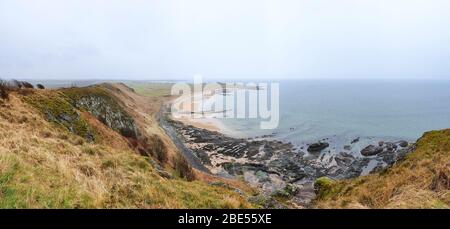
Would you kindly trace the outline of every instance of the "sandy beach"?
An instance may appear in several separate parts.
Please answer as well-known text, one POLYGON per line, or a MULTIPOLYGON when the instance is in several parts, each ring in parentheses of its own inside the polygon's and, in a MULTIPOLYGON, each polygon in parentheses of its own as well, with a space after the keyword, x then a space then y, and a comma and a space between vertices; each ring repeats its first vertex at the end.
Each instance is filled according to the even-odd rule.
MULTIPOLYGON (((201 109, 199 105, 201 97, 197 94, 192 95, 183 95, 171 101, 172 107, 172 114, 175 111, 179 115, 173 115, 170 117, 174 120, 179 121, 187 125, 191 125, 198 128, 205 129, 211 131, 216 131, 225 134, 232 133, 219 118, 214 117, 214 113, 210 111, 206 111, 201 109)), ((204 93, 203 98, 207 99, 212 95, 205 95, 204 93)))

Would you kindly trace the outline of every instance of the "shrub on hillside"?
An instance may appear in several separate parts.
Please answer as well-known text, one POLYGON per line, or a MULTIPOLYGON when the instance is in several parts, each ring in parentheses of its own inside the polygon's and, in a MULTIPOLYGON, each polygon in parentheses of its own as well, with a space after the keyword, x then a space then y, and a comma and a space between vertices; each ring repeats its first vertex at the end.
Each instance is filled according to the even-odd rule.
POLYGON ((3 99, 7 99, 9 98, 9 94, 12 88, 11 87, 10 83, 6 82, 8 81, 0 80, 0 98, 3 99))
POLYGON ((195 175, 191 167, 184 157, 180 155, 177 155, 175 159, 175 169, 179 176, 179 177, 184 178, 189 181, 191 181, 195 180, 195 175))
POLYGON ((164 164, 168 162, 168 158, 167 149, 163 141, 157 136, 153 135, 148 138, 147 136, 138 140, 130 138, 129 137, 130 144, 133 148, 137 147, 137 149, 141 155, 146 156, 150 156, 156 159, 161 163, 164 164))
POLYGON ((11 88, 12 87, 18 89, 24 88, 23 87, 22 82, 14 79, 10 81, 11 88))
POLYGON ((167 163, 168 160, 167 149, 163 141, 157 136, 151 136, 148 143, 150 146, 152 153, 157 159, 159 162, 163 163, 167 163))
POLYGON ((12 80, 10 84, 12 85, 10 86, 18 89, 23 89, 25 88, 32 89, 35 87, 30 83, 25 81, 13 80, 12 80))
POLYGON ((33 90, 26 90, 29 89, 33 89, 34 87, 31 83, 24 81, 13 80, 9 81, 1 80, 0 78, 0 98, 3 99, 8 99, 11 91, 16 91, 21 94, 24 95, 28 95, 33 90))

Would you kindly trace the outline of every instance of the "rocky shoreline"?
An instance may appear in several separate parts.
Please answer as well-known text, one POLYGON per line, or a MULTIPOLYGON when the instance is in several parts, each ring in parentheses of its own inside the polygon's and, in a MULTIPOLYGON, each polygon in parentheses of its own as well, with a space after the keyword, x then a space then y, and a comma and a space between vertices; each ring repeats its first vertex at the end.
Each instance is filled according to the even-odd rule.
POLYGON ((360 139, 355 139, 343 147, 342 151, 336 154, 330 153, 328 143, 324 141, 312 143, 305 147, 298 148, 288 142, 261 138, 241 139, 229 137, 221 133, 199 128, 176 121, 165 116, 160 118, 160 122, 166 131, 172 131, 171 138, 176 138, 177 143, 182 141, 184 154, 192 164, 205 172, 205 167, 211 173, 220 176, 241 179, 260 189, 264 196, 284 198, 298 207, 308 207, 314 196, 314 181, 318 178, 326 176, 332 179, 345 179, 357 177, 365 174, 382 170, 400 160, 415 147, 411 144, 405 141, 387 142, 380 141, 377 145, 370 145, 357 152, 357 156, 351 151, 352 145, 357 143, 360 139))

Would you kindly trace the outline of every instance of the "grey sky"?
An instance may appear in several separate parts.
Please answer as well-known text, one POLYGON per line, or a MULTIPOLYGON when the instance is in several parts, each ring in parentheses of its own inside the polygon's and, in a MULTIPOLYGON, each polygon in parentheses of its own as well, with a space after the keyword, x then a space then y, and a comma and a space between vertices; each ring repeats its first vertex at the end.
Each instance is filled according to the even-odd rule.
POLYGON ((349 78, 450 78, 450 1, 446 0, 151 0, 144 1, 129 0, 0 0, 0 77, 39 79, 190 79, 196 73, 208 78, 349 78))

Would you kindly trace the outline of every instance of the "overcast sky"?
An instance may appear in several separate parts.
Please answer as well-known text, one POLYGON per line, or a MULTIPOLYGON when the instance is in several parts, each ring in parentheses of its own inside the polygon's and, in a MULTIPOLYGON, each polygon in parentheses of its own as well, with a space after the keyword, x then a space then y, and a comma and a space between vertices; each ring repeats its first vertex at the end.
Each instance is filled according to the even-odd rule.
POLYGON ((7 78, 42 79, 192 79, 192 75, 199 74, 209 78, 273 78, 442 78, 450 79, 450 1, 446 0, 145 0, 0 0, 0 77, 7 78))

